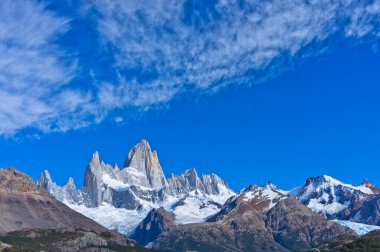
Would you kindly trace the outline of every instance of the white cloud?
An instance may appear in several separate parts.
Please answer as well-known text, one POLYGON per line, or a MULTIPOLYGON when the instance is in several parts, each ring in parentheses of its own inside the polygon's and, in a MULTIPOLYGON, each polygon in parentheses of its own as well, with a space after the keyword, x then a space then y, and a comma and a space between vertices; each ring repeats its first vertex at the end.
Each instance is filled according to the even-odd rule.
POLYGON ((123 118, 118 116, 119 117, 115 117, 114 120, 116 123, 120 123, 124 121, 124 119, 123 118))
POLYGON ((63 131, 69 129, 68 122, 74 128, 83 126, 82 120, 74 121, 70 119, 79 119, 86 114, 85 109, 91 105, 89 95, 71 88, 67 86, 75 73, 75 61, 67 59, 63 51, 58 50, 54 40, 69 29, 69 20, 58 16, 52 12, 46 11, 45 6, 34 1, 10 0, 2 0, 0 4, 0 115, 0 135, 11 135, 25 128, 36 128, 42 131, 63 131))
POLYGON ((102 88, 100 93, 107 106, 121 107, 131 105, 140 106, 166 102, 179 92, 194 88, 210 92, 230 84, 254 84, 257 80, 246 73, 264 72, 276 59, 294 56, 307 46, 324 40, 339 31, 343 32, 346 37, 361 37, 379 32, 379 1, 367 2, 327 0, 308 0, 267 1, 249 0, 238 1, 230 0, 209 1, 193 0, 181 0, 177 1, 163 0, 149 1, 95 0, 96 10, 100 13, 98 22, 99 30, 105 41, 115 48, 115 58, 116 66, 120 73, 120 82, 102 88), (138 80, 143 76, 152 76, 147 80, 138 80))
MULTIPOLYGON (((154 105, 167 103, 177 94, 191 89, 208 93, 232 84, 254 84, 260 80, 255 77, 257 72, 264 79, 273 73, 267 70, 277 59, 299 57, 300 51, 310 45, 319 44, 334 34, 342 33, 342 37, 363 39, 367 37, 378 39, 380 23, 380 0, 358 2, 353 0, 295 0, 273 1, 245 0, 240 1, 228 0, 203 1, 199 0, 158 0, 152 1, 130 0, 93 0, 77 13, 83 14, 82 18, 96 18, 100 37, 106 50, 114 60, 113 64, 117 76, 112 76, 116 81, 107 80, 93 74, 94 81, 83 86, 72 81, 80 72, 76 69, 82 67, 80 61, 67 57, 68 53, 58 44, 59 37, 69 31, 73 17, 63 17, 47 9, 41 2, 30 0, 1 0, 0 5, 0 130, 0 135, 11 135, 30 127, 43 132, 64 131, 84 127, 101 122, 113 111, 132 108, 147 109, 154 105), (86 15, 95 10, 98 15, 86 15)), ((113 114, 115 122, 125 119, 113 114)))

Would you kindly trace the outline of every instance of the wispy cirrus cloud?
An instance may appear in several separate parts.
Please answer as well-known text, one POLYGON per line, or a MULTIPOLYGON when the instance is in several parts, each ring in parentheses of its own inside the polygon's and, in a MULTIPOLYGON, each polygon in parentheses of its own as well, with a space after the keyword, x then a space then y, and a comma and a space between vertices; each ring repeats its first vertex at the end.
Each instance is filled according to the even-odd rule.
MULTIPOLYGON (((75 63, 66 59, 64 53, 55 47, 55 39, 68 29, 68 19, 56 16, 53 12, 46 11, 43 5, 33 1, 4 0, 0 2, 0 110, 0 134, 12 134, 20 130, 30 127, 34 127, 44 131, 54 130, 53 124, 58 123, 61 112, 67 109, 72 101, 63 101, 69 98, 63 97, 65 87, 70 81, 75 73, 75 63)), ((78 101, 83 101, 82 97, 77 97, 78 101)))
MULTIPOLYGON (((308 47, 314 48, 316 55, 321 48, 312 45, 320 45, 332 36, 352 40, 373 39, 377 44, 380 37, 380 1, 287 0, 283 1, 180 0, 176 1, 162 0, 150 1, 96 0, 84 2, 80 6, 68 4, 69 8, 77 8, 81 16, 60 13, 59 9, 50 8, 38 1, 5 0, 0 2, 0 118, 0 135, 11 135, 28 128, 33 128, 43 132, 58 131, 62 132, 99 123, 114 111, 126 110, 136 108, 148 108, 157 104, 165 104, 178 94, 191 89, 206 93, 215 92, 228 85, 252 85, 274 73, 269 71, 274 62, 283 59, 292 60, 302 56, 302 51, 308 47), (73 47, 85 43, 102 56, 78 60, 63 44, 73 47), (80 36, 71 36, 68 42, 62 43, 62 38, 70 32, 81 21, 80 36), (92 79, 86 79, 86 83, 77 80, 87 71, 91 73, 92 79), (85 24, 95 24, 96 29, 92 30, 85 24)), ((116 114, 115 121, 119 122, 123 119, 116 114)))
POLYGON ((179 92, 190 89, 195 89, 213 92, 227 85, 234 84, 254 84, 271 74, 265 72, 277 59, 294 57, 305 47, 322 42, 338 32, 342 38, 356 38, 379 35, 379 1, 349 1, 313 0, 266 1, 248 0, 240 1, 218 0, 212 1, 190 0, 171 1, 167 0, 147 1, 95 0, 95 10, 99 13, 98 24, 101 36, 114 50, 115 66, 120 76, 118 83, 101 89, 101 97, 113 96, 103 105, 121 107, 132 104, 137 106, 148 105, 168 101, 179 92))

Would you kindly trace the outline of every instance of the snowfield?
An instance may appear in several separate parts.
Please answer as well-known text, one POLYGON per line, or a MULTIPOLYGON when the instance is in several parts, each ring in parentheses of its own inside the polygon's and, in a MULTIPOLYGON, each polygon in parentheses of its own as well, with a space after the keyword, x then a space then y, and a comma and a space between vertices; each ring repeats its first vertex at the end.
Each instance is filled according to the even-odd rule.
POLYGON ((353 230, 359 235, 364 235, 372 231, 376 230, 380 230, 380 226, 368 225, 366 224, 353 222, 349 221, 339 220, 335 219, 333 221, 343 226, 345 226, 353 230))

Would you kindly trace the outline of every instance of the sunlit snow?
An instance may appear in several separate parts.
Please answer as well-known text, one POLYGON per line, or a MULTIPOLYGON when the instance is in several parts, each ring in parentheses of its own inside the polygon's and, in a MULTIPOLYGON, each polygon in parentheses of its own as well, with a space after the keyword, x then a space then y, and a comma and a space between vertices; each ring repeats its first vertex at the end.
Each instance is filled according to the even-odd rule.
POLYGON ((352 221, 339 220, 335 219, 333 221, 339 224, 347 227, 353 230, 359 235, 364 235, 374 230, 380 230, 380 226, 369 225, 361 223, 351 222, 352 221))

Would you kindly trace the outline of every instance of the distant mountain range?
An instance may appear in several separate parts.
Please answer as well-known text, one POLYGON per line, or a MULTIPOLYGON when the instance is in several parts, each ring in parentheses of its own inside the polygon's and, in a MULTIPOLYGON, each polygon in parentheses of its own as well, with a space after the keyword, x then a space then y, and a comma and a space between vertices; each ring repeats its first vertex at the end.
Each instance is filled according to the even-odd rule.
MULTIPOLYGON (((66 208, 65 213, 77 211, 107 228, 129 236, 146 247, 166 251, 295 251, 317 247, 339 237, 355 237, 380 228, 380 189, 367 180, 358 186, 346 184, 326 175, 308 178, 304 184, 289 191, 284 191, 269 183, 262 186, 252 185, 235 193, 221 178, 214 174, 198 176, 196 169, 190 169, 177 176, 173 174, 167 179, 164 174, 158 158, 157 152, 152 150, 148 142, 143 140, 130 150, 122 167, 112 166, 99 160, 99 153, 94 153, 84 173, 84 183, 81 189, 77 188, 72 178, 62 187, 54 183, 49 172, 45 171, 41 174, 36 184, 32 188, 42 194, 46 190, 56 198, 46 195, 66 208)), ((68 227, 80 223, 86 223, 87 218, 82 221, 67 222, 68 227)), ((21 184, 16 188, 29 188, 26 184, 21 184)), ((62 212, 61 208, 53 212, 62 212)))

